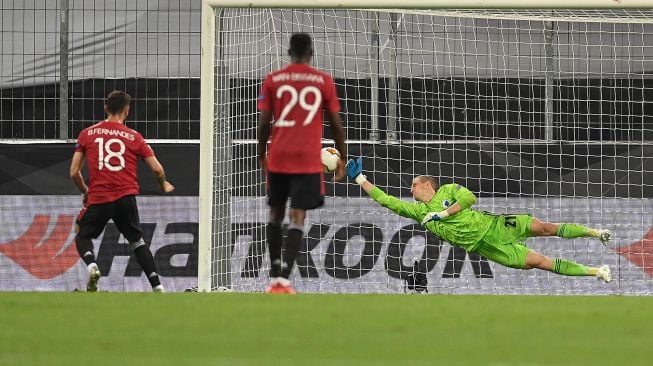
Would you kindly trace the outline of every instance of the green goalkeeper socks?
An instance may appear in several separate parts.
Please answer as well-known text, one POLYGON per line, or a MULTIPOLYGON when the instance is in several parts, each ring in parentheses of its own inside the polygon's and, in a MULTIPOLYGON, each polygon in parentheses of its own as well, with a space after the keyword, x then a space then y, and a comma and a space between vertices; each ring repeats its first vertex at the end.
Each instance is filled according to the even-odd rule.
POLYGON ((588 228, 584 226, 576 224, 565 223, 560 225, 557 232, 557 236, 564 238, 569 238, 588 237, 588 236, 592 237, 596 237, 596 230, 588 228))
MULTIPOLYGON (((588 267, 574 262, 560 259, 554 259, 553 264, 552 272, 563 275, 572 276, 583 276, 594 275, 588 267)), ((596 237, 596 230, 588 228, 582 225, 565 223, 566 224, 561 224, 557 232, 557 236, 564 238, 595 237, 596 237)))
POLYGON ((553 259, 553 267, 552 271, 555 273, 568 276, 584 276, 591 275, 588 268, 586 266, 570 261, 559 259, 553 259))

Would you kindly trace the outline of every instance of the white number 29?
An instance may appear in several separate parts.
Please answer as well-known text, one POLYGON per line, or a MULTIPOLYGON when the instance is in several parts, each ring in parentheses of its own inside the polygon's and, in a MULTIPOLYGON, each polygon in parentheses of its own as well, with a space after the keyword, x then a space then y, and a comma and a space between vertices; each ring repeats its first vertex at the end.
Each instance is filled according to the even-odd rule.
POLYGON ((111 171, 119 171, 125 168, 125 160, 123 155, 125 151, 125 144, 119 139, 113 138, 106 141, 106 143, 104 142, 104 138, 97 138, 93 141, 98 144, 98 167, 100 171, 105 168, 111 171), (111 159, 114 158, 118 160, 119 165, 111 165, 111 159), (115 144, 119 146, 117 151, 112 150, 111 146, 115 144))
POLYGON ((293 109, 299 100, 299 105, 302 109, 310 111, 303 122, 303 126, 310 124, 315 116, 318 112, 322 101, 322 96, 320 90, 314 86, 306 86, 298 93, 294 87, 289 85, 283 85, 277 89, 276 97, 280 99, 285 92, 290 93, 290 100, 283 109, 278 119, 275 123, 275 126, 280 127, 291 127, 295 125, 296 121, 286 119, 288 115, 293 109), (309 104, 307 100, 307 96, 309 93, 314 95, 313 102, 309 104))

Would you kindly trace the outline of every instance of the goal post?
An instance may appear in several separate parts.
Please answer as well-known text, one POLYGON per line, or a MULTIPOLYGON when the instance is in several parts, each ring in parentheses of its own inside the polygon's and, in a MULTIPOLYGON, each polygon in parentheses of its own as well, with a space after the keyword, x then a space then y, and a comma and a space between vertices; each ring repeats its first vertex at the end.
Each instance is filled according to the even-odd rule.
MULTIPOLYGON (((647 214, 653 206, 653 4, 643 0, 585 0, 463 1, 411 0, 397 8, 397 1, 203 0, 202 13, 201 56, 201 107, 198 290, 263 291, 267 282, 268 260, 264 229, 268 214, 264 183, 256 157, 257 98, 264 75, 289 63, 286 55, 290 34, 303 31, 313 36, 315 49, 314 66, 333 75, 341 101, 350 157, 364 156, 364 169, 373 182, 391 195, 410 200, 410 181, 414 175, 431 174, 442 183, 462 183, 479 196, 477 208, 497 213, 527 213, 547 222, 570 222, 613 229, 616 239, 608 249, 589 239, 536 238, 526 244, 551 257, 567 259, 589 265, 610 264, 615 272, 615 286, 605 286, 586 278, 562 277, 544 272, 510 270, 451 246, 373 202, 356 184, 328 182, 325 207, 308 212, 303 244, 292 279, 301 292, 404 292, 406 275, 418 271, 426 272, 431 293, 652 294, 653 258, 649 230, 653 225, 647 214)), ((324 145, 332 144, 326 128, 324 145)))
POLYGON ((213 193, 213 135, 214 115, 214 75, 213 68, 215 51, 215 15, 214 10, 207 1, 203 1, 201 12, 201 73, 200 86, 201 90, 200 119, 200 163, 199 186, 198 259, 198 291, 211 291, 211 246, 213 241, 212 237, 213 193))

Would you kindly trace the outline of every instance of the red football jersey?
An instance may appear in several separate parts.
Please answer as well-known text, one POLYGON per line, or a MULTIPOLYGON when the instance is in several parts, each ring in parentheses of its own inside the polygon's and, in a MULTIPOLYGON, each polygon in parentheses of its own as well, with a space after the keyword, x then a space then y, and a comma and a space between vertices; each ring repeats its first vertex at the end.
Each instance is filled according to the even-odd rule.
POLYGON ((307 64, 299 64, 293 63, 268 75, 264 81, 258 103, 258 109, 272 112, 274 119, 271 135, 271 142, 268 148, 267 165, 269 171, 281 173, 318 173, 323 171, 320 155, 323 126, 323 111, 340 112, 340 106, 332 76, 315 69, 307 64))
POLYGON ((85 154, 89 176, 88 204, 96 204, 114 201, 126 195, 134 195, 139 193, 139 187, 137 177, 137 164, 139 157, 144 158, 155 155, 140 133, 127 127, 123 123, 112 121, 103 121, 83 130, 79 135, 75 150, 85 154))

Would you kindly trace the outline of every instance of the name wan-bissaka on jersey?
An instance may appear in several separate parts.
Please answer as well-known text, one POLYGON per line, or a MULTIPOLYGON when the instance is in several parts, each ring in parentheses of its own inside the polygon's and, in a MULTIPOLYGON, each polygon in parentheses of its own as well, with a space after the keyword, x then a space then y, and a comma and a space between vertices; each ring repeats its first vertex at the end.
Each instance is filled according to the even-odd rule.
POLYGON ((282 81, 300 81, 313 82, 323 84, 325 83, 323 76, 318 74, 302 73, 279 73, 279 74, 272 76, 272 81, 276 83, 282 81))

